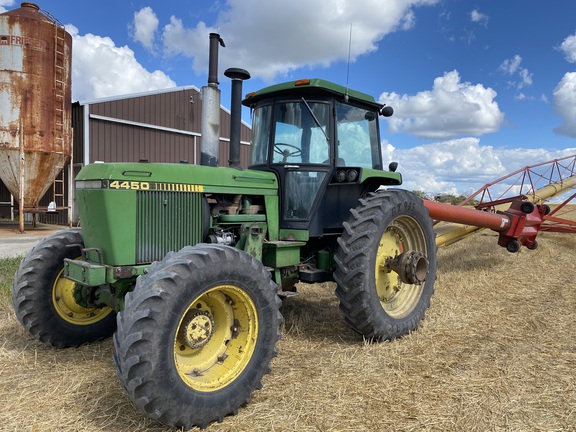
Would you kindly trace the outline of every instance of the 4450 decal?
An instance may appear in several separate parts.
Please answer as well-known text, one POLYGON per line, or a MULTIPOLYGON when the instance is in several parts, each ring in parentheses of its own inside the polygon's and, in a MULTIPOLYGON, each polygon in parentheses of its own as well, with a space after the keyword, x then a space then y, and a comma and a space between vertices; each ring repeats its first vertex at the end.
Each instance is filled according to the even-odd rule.
POLYGON ((157 191, 189 192, 204 192, 204 185, 185 184, 158 182, 136 181, 108 180, 102 180, 102 188, 105 189, 128 190, 157 191))

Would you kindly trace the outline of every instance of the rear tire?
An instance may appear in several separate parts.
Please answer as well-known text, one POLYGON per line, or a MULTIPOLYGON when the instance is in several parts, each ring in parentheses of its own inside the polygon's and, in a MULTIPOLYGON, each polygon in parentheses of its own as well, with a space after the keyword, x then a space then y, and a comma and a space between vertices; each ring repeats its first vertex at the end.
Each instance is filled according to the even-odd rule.
POLYGON ((61 348, 80 345, 111 336, 116 327, 116 313, 110 308, 86 308, 77 304, 74 295, 75 283, 62 277, 65 258, 76 259, 81 257, 81 250, 84 246, 81 229, 67 229, 56 233, 38 243, 21 262, 16 274, 12 289, 12 303, 18 319, 31 335, 42 342, 61 348))
POLYGON ((410 192, 399 190, 372 193, 361 199, 356 209, 352 209, 350 219, 343 224, 344 228, 342 236, 338 239, 339 249, 335 257, 337 268, 334 276, 337 283, 336 294, 340 301, 340 309, 349 325, 357 332, 372 341, 391 340, 402 336, 416 329, 428 309, 433 292, 436 275, 436 251, 435 236, 428 211, 420 199, 410 192), (423 252, 428 261, 428 268, 424 282, 420 284, 409 284, 401 281, 396 273, 385 269, 383 265, 387 257, 393 258, 402 253, 410 250, 423 252))
POLYGON ((126 307, 118 316, 118 330, 114 336, 116 365, 118 376, 134 404, 147 415, 168 425, 186 429, 196 426, 204 428, 214 421, 222 421, 226 415, 235 414, 240 406, 249 402, 254 390, 261 388, 263 376, 270 371, 269 362, 277 354, 275 346, 280 337, 279 327, 282 320, 279 310, 281 302, 277 295, 277 285, 271 281, 270 274, 260 262, 242 251, 228 246, 201 244, 168 254, 161 262, 153 264, 148 274, 138 278, 135 290, 126 294, 126 307))

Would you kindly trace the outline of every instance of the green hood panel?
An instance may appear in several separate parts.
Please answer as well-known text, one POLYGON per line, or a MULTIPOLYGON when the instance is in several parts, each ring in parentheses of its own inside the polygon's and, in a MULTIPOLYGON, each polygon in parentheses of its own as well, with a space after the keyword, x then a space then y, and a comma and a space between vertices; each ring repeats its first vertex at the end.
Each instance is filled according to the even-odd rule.
POLYGON ((276 176, 272 173, 268 172, 221 167, 212 167, 184 164, 156 164, 149 165, 145 163, 96 163, 84 167, 77 176, 75 180, 103 180, 101 188, 123 190, 161 190, 191 192, 215 193, 219 192, 238 193, 242 192, 266 195, 276 195, 278 187, 276 176), (241 190, 245 188, 251 191, 241 190), (183 187, 185 185, 194 187, 183 187), (234 190, 229 190, 230 186, 234 190))

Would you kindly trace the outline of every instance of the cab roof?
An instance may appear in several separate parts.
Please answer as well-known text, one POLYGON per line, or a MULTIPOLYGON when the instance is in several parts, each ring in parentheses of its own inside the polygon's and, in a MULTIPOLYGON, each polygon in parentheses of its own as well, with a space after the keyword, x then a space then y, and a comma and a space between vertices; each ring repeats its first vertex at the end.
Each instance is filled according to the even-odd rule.
POLYGON ((379 110, 384 106, 376 102, 373 96, 351 89, 345 87, 323 79, 313 78, 315 79, 304 79, 282 83, 270 86, 248 94, 241 104, 249 107, 263 99, 276 96, 281 96, 293 94, 332 96, 336 96, 344 99, 347 95, 348 98, 371 106, 379 110))

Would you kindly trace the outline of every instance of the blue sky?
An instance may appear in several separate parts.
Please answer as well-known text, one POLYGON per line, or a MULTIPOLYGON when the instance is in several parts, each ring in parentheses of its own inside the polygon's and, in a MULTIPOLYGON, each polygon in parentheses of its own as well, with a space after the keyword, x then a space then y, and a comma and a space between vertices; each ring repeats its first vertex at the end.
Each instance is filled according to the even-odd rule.
MULTIPOLYGON (((63 22, 74 38, 73 99, 84 100, 182 85, 204 86, 207 81, 208 33, 219 32, 227 45, 220 52, 220 77, 223 106, 229 106, 229 84, 222 72, 229 67, 243 67, 254 77, 243 85, 245 93, 270 84, 306 77, 317 77, 347 84, 348 52, 351 26, 351 60, 348 79, 350 87, 373 95, 377 99, 395 108, 395 115, 381 124, 385 160, 399 160, 406 188, 430 192, 468 192, 517 168, 576 153, 576 1, 550 0, 546 3, 521 0, 309 0, 127 1, 38 0, 39 6, 63 22)), ((0 0, 0 11, 19 7, 19 2, 0 0)))

